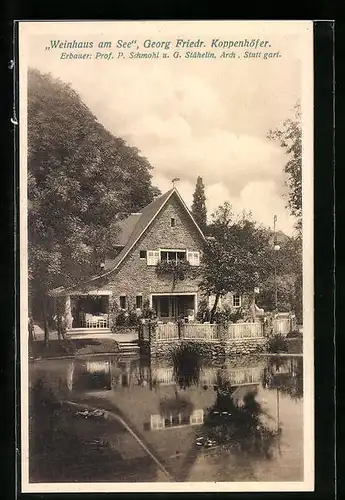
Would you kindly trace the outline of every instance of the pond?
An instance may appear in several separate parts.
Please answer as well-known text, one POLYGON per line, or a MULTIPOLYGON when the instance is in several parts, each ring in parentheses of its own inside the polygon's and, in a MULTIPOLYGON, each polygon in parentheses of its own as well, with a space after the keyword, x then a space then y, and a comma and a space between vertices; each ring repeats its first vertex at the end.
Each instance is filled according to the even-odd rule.
POLYGON ((72 359, 38 360, 30 363, 29 456, 30 482, 111 482, 290 481, 303 481, 303 358, 299 356, 275 356, 239 357, 218 362, 203 359, 193 352, 180 352, 168 360, 149 359, 141 357, 119 356, 94 356, 72 359))

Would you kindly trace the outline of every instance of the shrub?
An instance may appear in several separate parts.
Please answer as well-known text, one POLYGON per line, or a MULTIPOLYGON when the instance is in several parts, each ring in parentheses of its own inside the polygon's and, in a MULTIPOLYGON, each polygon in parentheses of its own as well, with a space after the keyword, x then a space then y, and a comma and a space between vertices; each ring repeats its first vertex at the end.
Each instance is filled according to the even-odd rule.
POLYGON ((146 319, 155 319, 156 317, 156 313, 154 309, 150 308, 149 302, 150 301, 146 300, 143 305, 142 314, 141 313, 141 318, 146 319))
POLYGON ((207 300, 204 298, 200 300, 198 310, 196 317, 197 321, 204 322, 209 322, 210 320, 210 308, 209 308, 207 300))
POLYGON ((140 319, 136 311, 134 310, 130 310, 127 316, 126 326, 131 327, 136 327, 139 325, 140 321, 140 319))
POLYGON ((171 354, 174 370, 174 377, 177 384, 183 389, 195 385, 199 382, 199 378, 202 362, 202 358, 200 352, 200 348, 197 344, 193 345, 186 344, 176 347, 171 354))
POLYGON ((269 352, 273 353, 286 352, 288 349, 288 345, 285 337, 284 337, 280 334, 276 334, 269 338, 267 348, 269 352))
POLYGON ((302 337, 302 333, 301 332, 297 330, 294 330, 292 331, 287 334, 287 338, 300 338, 302 337))
POLYGON ((221 309, 220 311, 215 314, 215 322, 218 323, 235 323, 240 320, 244 320, 244 316, 242 308, 239 308, 234 311, 233 310, 230 306, 226 305, 224 305, 221 309))
POLYGON ((120 310, 116 316, 115 322, 116 326, 127 326, 127 318, 128 314, 126 311, 120 310))

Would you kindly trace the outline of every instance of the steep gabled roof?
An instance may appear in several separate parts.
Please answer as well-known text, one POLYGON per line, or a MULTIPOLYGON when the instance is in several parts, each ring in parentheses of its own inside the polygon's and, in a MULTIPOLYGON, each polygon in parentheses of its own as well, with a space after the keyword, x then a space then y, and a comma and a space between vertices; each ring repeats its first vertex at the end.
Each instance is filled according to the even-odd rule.
POLYGON ((117 245, 120 247, 124 247, 127 243, 132 233, 142 214, 140 213, 136 213, 130 215, 118 223, 119 232, 117 238, 117 245))
POLYGON ((108 260, 107 267, 109 268, 101 274, 93 277, 82 283, 77 284, 76 286, 84 285, 107 276, 116 270, 129 253, 134 246, 158 215, 166 204, 173 194, 175 194, 203 240, 206 241, 205 236, 196 222, 188 208, 175 187, 160 196, 144 208, 142 209, 141 213, 131 214, 128 218, 123 220, 120 224, 119 246, 125 245, 115 259, 108 260))
POLYGON ((200 235, 204 241, 205 237, 199 226, 198 226, 191 213, 176 189, 175 187, 154 200, 141 211, 141 215, 137 217, 137 222, 134 226, 133 230, 128 239, 126 244, 117 257, 112 262, 113 267, 101 275, 91 279, 97 279, 109 274, 115 270, 125 258, 136 243, 148 228, 174 193, 176 194, 184 209, 185 209, 200 235))

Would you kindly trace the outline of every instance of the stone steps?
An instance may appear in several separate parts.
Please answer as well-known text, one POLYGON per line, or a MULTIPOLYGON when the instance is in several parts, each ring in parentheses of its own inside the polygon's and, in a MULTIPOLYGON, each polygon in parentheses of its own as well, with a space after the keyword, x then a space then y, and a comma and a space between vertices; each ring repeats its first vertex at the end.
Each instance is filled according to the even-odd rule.
POLYGON ((135 342, 118 342, 118 344, 121 354, 128 354, 139 353, 140 349, 139 345, 135 342))

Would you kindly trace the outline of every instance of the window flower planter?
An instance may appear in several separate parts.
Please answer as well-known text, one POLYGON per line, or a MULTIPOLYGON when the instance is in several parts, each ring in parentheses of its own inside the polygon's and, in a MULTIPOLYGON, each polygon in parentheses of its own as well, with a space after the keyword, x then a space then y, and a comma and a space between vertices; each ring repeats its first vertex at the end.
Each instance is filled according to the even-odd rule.
POLYGON ((179 261, 159 261, 156 266, 156 271, 158 276, 171 276, 174 280, 174 281, 178 279, 182 280, 189 275, 190 271, 190 263, 186 260, 179 261))

